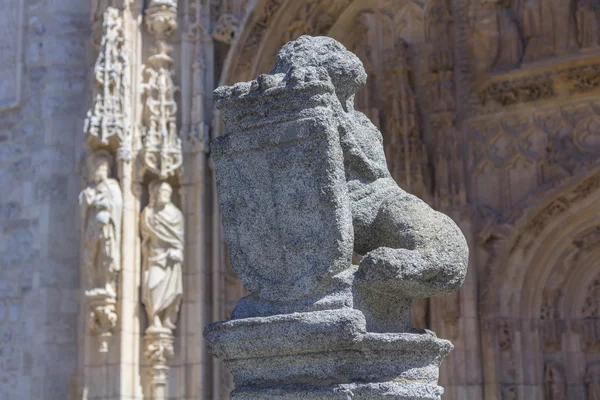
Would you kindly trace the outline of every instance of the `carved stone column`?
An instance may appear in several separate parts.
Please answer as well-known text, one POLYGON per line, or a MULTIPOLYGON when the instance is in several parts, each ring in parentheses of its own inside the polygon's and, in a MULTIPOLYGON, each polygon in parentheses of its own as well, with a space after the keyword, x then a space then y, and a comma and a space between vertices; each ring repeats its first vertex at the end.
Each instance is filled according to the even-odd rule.
POLYGON ((135 275, 137 258, 135 254, 137 231, 136 195, 132 191, 132 182, 135 134, 131 101, 133 86, 131 81, 132 65, 136 63, 131 28, 133 2, 117 0, 93 1, 92 14, 93 28, 92 41, 98 51, 93 73, 91 105, 85 120, 86 145, 88 152, 88 185, 80 194, 82 209, 82 262, 84 269, 88 322, 82 371, 84 375, 82 393, 91 398, 123 397, 135 398, 138 384, 135 373, 137 363, 135 334, 136 330, 137 300, 135 296, 137 289, 135 275))
POLYGON ((168 181, 178 186, 183 161, 182 142, 178 135, 176 93, 180 90, 173 82, 174 68, 167 40, 177 28, 177 2, 173 0, 151 0, 145 12, 145 25, 155 42, 144 73, 143 100, 144 109, 142 118, 143 126, 141 161, 145 175, 149 175, 153 180, 148 189, 150 202, 142 212, 140 222, 142 241, 142 300, 145 306, 149 324, 144 337, 144 356, 149 365, 148 393, 152 399, 160 400, 168 398, 168 363, 174 354, 174 340, 173 331, 176 326, 183 293, 184 231, 182 212, 171 202, 172 186, 168 181))
POLYGON ((182 354, 174 359, 173 365, 185 365, 185 371, 181 368, 170 378, 187 384, 177 393, 172 393, 173 396, 185 393, 185 398, 201 398, 210 394, 208 377, 212 369, 206 368, 207 354, 201 332, 210 317, 207 313, 205 305, 211 293, 206 286, 209 265, 207 257, 210 253, 207 244, 206 231, 209 224, 208 208, 210 200, 208 188, 207 159, 210 115, 212 107, 213 69, 213 41, 206 28, 210 25, 209 3, 198 0, 181 3, 183 9, 182 27, 180 112, 181 120, 180 135, 183 146, 183 161, 179 192, 181 200, 181 209, 185 217, 186 224, 184 278, 184 296, 178 330, 179 341, 175 351, 182 354), (178 359, 181 364, 176 364, 178 359))

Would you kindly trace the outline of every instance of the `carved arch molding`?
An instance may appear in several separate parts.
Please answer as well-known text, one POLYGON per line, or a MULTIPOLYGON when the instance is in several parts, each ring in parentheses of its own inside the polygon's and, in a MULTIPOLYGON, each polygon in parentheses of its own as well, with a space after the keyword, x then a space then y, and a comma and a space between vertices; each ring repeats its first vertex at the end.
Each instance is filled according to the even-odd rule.
POLYGON ((572 178, 561 185, 537 194, 538 201, 514 212, 511 217, 487 230, 481 238, 489 252, 488 262, 482 279, 480 296, 484 365, 493 366, 486 374, 485 380, 496 385, 499 399, 510 393, 520 398, 534 398, 537 392, 530 392, 525 382, 534 382, 547 399, 593 398, 600 382, 598 363, 600 354, 600 167, 595 167, 588 172, 572 178))

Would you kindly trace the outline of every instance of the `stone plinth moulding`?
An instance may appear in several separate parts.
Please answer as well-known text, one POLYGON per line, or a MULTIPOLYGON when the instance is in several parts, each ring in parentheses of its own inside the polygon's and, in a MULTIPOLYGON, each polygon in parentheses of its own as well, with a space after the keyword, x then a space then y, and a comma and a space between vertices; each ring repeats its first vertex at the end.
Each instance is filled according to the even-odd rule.
POLYGON ((426 203, 399 188, 388 171, 380 133, 363 114, 354 110, 354 95, 367 79, 360 60, 332 38, 303 36, 281 48, 273 71, 255 80, 216 89, 217 105, 225 122, 225 134, 214 139, 211 146, 224 233, 232 266, 251 294, 238 302, 230 321, 211 324, 205 330, 209 351, 224 361, 232 373, 236 387, 231 399, 344 399, 349 398, 440 399, 444 389, 437 385, 440 364, 453 345, 427 330, 411 328, 411 299, 451 294, 462 285, 467 271, 468 249, 462 233, 450 218, 431 209, 426 203), (358 266, 351 263, 353 250, 364 256, 358 266))

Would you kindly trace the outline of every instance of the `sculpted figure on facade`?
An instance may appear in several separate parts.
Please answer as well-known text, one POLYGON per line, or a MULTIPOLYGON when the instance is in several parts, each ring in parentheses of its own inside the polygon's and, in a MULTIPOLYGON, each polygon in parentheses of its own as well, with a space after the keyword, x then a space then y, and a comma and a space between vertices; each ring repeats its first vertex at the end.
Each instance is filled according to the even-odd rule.
POLYGON ((578 38, 579 45, 583 48, 597 47, 599 43, 599 36, 600 32, 599 27, 600 20, 599 22, 598 12, 600 8, 600 2, 597 0, 578 0, 575 14, 576 18, 578 38))
POLYGON ((526 46, 524 58, 524 62, 530 62, 535 61, 564 53, 575 45, 575 27, 573 21, 573 14, 571 8, 571 1, 555 0, 528 0, 525 6, 523 16, 523 29, 526 42, 526 46))
POLYGON ((523 55, 523 48, 521 34, 514 14, 507 0, 481 0, 479 10, 473 21, 474 36, 471 49, 479 72, 486 72, 490 70, 506 70, 517 67, 520 63, 523 55))
POLYGON ((118 182, 110 176, 113 158, 108 152, 101 150, 92 154, 88 160, 89 185, 80 193, 79 200, 82 210, 83 234, 83 261, 87 274, 89 290, 99 289, 114 297, 116 293, 115 281, 117 274, 120 270, 120 244, 122 211, 123 207, 121 190, 118 182))
POLYGON ((172 188, 167 182, 157 181, 150 184, 150 203, 143 211, 141 217, 142 251, 143 263, 142 297, 151 327, 160 328, 175 329, 183 291, 182 272, 184 237, 184 222, 182 212, 171 202, 172 188))
POLYGON ((544 375, 545 393, 545 400, 567 400, 566 391, 566 382, 563 374, 559 365, 554 362, 550 361, 546 363, 544 375))
POLYGON ((536 0, 528 0, 525 6, 523 18, 523 27, 526 43, 526 48, 524 58, 524 62, 533 61, 554 55, 554 50, 552 26, 553 15, 547 2, 536 0))
POLYGON ((587 400, 600 400, 600 363, 595 363, 589 364, 586 371, 585 380, 585 384, 587 388, 587 400))
POLYGON ((425 8, 425 38, 427 42, 444 41, 452 36, 452 16, 447 4, 446 0, 431 0, 425 8))
POLYGON ((521 34, 514 14, 510 6, 510 1, 506 0, 496 0, 498 32, 499 46, 497 56, 494 63, 494 70, 505 70, 517 67, 520 63, 523 55, 523 48, 521 34))

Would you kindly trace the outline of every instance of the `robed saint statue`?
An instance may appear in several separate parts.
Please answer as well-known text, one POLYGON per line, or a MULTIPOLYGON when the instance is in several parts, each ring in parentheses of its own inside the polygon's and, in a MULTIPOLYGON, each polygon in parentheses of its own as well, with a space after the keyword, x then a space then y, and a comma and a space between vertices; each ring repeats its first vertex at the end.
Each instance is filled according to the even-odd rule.
POLYGON ((82 216, 83 244, 83 261, 86 271, 89 291, 105 291, 107 295, 116 296, 116 276, 120 269, 120 252, 121 224, 123 204, 120 186, 116 180, 110 177, 112 162, 112 156, 107 152, 102 150, 91 154, 88 164, 89 184, 79 195, 82 216))
POLYGON ((183 213, 171 202, 172 188, 167 182, 156 181, 150 184, 150 202, 144 209, 141 216, 141 222, 143 269, 142 297, 148 316, 150 326, 158 329, 165 328, 172 330, 176 327, 177 317, 183 293, 182 272, 184 237, 184 230, 183 213))

